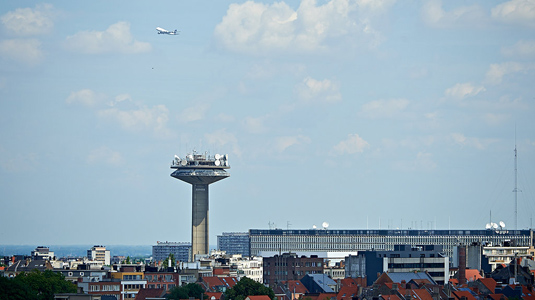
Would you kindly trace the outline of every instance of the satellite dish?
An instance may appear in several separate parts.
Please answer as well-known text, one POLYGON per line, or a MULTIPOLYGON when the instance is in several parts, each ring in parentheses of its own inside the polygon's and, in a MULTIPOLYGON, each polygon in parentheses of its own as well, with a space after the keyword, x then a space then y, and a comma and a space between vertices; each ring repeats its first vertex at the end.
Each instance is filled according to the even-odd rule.
POLYGON ((176 160, 180 161, 180 160, 179 156, 175 155, 174 156, 176 160))
POLYGON ((218 159, 215 160, 215 165, 218 166, 221 164, 220 160, 218 159))
POLYGON ((493 228, 496 229, 498 228, 498 224, 494 223, 491 223, 493 228))
POLYGON ((220 154, 215 154, 215 159, 218 160, 222 157, 221 156, 220 154))
POLYGON ((315 225, 314 224, 312 228, 315 229, 318 227, 315 225))
POLYGON ((505 224, 503 221, 500 221, 499 224, 501 228, 505 228, 506 225, 505 224))
POLYGON ((325 229, 329 227, 329 223, 327 222, 323 222, 322 225, 323 228, 325 229))
POLYGON ((492 225, 489 223, 487 223, 485 227, 487 229, 491 229, 492 225))
POLYGON ((187 162, 186 160, 183 160, 179 163, 183 166, 186 166, 187 162))

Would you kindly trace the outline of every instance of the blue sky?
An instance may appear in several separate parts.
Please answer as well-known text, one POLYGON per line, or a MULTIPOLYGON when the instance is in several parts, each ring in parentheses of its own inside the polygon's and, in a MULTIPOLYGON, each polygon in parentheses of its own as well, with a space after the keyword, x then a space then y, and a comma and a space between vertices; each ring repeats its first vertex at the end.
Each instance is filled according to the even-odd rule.
POLYGON ((317 1, 308 0, 287 2, 177 1, 142 1, 10 1, 0 6, 0 193, 2 208, 0 239, 2 244, 151 244, 157 241, 191 241, 191 186, 170 177, 173 155, 183 156, 192 151, 229 154, 231 177, 210 186, 210 245, 222 233, 267 228, 271 222, 278 228, 305 229, 328 222, 331 229, 400 228, 429 229, 483 229, 486 223, 504 221, 509 229, 514 229, 514 161, 515 135, 518 154, 518 229, 529 228, 535 208, 535 1, 445 1, 345 0, 317 1), (156 26, 181 31, 178 36, 157 35, 156 26))

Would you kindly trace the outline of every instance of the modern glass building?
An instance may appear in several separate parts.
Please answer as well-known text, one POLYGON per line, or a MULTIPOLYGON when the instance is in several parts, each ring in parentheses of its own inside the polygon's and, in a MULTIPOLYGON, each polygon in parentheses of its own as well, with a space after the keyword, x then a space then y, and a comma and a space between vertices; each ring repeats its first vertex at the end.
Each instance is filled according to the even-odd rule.
POLYGON ((332 252, 374 250, 380 251, 389 250, 394 250, 394 245, 442 245, 446 255, 452 258, 455 246, 460 244, 469 245, 475 242, 482 244, 501 245, 505 242, 510 242, 517 246, 533 246, 533 230, 408 230, 398 230, 394 229, 382 230, 343 230, 321 229, 292 230, 274 229, 249 229, 250 245, 250 255, 256 256, 262 251, 293 252, 302 252, 306 251, 313 252, 323 251, 332 252))
POLYGON ((226 251, 225 252, 230 255, 235 254, 240 254, 244 257, 250 257, 250 248, 249 233, 245 232, 239 232, 225 233, 225 232, 217 236, 217 244, 218 250, 226 251))

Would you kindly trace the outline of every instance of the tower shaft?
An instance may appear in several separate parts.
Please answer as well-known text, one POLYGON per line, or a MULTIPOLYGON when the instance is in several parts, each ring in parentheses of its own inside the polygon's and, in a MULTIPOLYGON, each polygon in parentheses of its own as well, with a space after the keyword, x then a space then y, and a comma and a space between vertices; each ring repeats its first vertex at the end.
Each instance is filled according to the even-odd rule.
POLYGON ((199 254, 209 254, 209 184, 192 184, 192 239, 192 256, 194 257, 199 254))

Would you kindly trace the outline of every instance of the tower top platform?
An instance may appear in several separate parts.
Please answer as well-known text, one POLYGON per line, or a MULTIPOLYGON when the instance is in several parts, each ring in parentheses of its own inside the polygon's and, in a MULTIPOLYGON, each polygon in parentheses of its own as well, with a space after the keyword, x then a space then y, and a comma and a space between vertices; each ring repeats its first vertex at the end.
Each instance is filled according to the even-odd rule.
POLYGON ((194 150, 192 154, 187 154, 185 158, 181 158, 176 155, 171 165, 171 169, 229 169, 228 156, 227 154, 222 155, 216 154, 212 156, 206 154, 197 154, 194 150))

